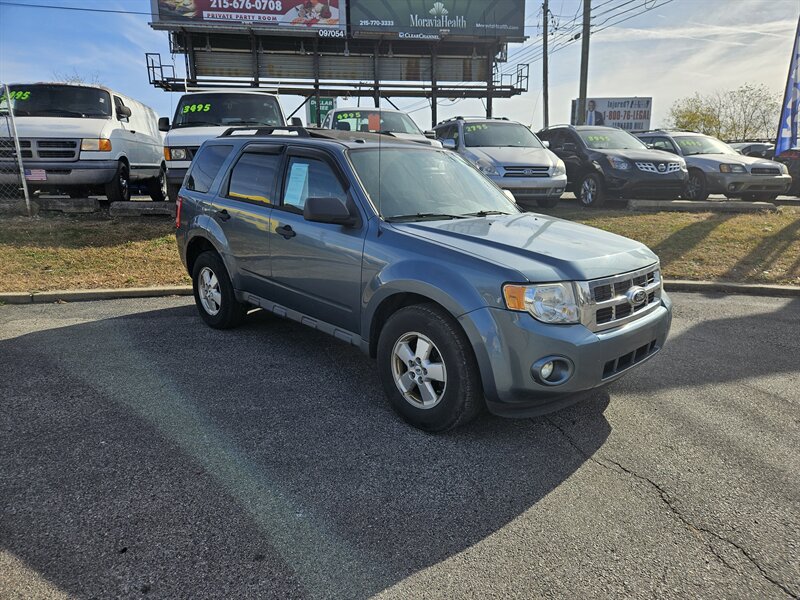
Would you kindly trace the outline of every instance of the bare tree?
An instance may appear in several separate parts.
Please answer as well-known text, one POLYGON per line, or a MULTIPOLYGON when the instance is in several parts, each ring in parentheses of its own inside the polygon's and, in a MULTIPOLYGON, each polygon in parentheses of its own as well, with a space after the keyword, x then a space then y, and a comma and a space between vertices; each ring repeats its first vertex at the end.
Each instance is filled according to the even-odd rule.
POLYGON ((73 68, 72 73, 68 73, 54 70, 52 73, 53 80, 62 83, 79 84, 98 85, 104 85, 100 79, 98 72, 93 72, 86 75, 78 73, 77 69, 73 68))
POLYGON ((745 84, 737 89, 717 92, 704 96, 698 94, 676 101, 671 108, 668 119, 668 126, 702 133, 726 140, 765 139, 772 139, 775 135, 780 114, 781 95, 762 84, 745 84))

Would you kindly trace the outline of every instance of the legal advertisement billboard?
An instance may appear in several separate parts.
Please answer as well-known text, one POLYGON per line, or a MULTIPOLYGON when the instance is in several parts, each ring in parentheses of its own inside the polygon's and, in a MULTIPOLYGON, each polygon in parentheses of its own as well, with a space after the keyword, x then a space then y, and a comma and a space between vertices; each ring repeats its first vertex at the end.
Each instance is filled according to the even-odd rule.
POLYGON ((151 0, 154 22, 187 25, 200 23, 231 24, 256 24, 297 28, 344 28, 346 24, 345 0, 151 0))
MULTIPOLYGON (((596 98, 587 98, 585 110, 586 117, 584 121, 585 125, 602 125, 621 128, 627 131, 643 131, 651 129, 652 97, 636 97, 596 98)), ((577 108, 578 99, 572 100, 571 122, 574 126, 577 122, 577 108)))
POLYGON ((349 0, 351 31, 354 36, 380 34, 401 39, 436 40, 451 36, 466 37, 501 38, 505 40, 524 40, 525 0, 486 0, 482 1, 464 0, 349 0))

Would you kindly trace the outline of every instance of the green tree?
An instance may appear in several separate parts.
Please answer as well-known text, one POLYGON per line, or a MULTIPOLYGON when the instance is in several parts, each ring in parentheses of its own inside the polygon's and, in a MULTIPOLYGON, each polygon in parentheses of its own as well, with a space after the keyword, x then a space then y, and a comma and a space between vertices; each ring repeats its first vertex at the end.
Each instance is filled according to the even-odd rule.
POLYGON ((720 91, 704 96, 697 94, 676 101, 670 109, 667 125, 671 127, 704 133, 724 140, 771 139, 775 136, 780 114, 781 95, 764 85, 747 83, 734 90, 720 91))

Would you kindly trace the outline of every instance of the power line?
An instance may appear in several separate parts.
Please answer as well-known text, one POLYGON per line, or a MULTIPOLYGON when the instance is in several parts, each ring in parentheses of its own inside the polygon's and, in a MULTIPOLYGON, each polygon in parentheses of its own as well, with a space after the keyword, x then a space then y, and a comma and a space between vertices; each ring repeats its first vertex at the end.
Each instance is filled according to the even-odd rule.
POLYGON ((99 9, 51 5, 34 4, 30 4, 18 2, 11 2, 3 0, 0 0, 0 6, 8 6, 34 8, 45 9, 66 10, 99 13, 104 13, 127 14, 152 16, 152 12, 131 11, 125 10, 99 9))

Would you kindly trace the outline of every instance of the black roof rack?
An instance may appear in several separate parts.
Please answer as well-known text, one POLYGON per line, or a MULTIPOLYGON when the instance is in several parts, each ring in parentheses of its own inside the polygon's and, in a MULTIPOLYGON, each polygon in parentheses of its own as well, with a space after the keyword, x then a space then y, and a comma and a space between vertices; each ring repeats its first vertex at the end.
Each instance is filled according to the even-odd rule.
POLYGON ((407 141, 396 136, 391 132, 367 132, 327 129, 298 126, 278 126, 258 127, 239 126, 227 128, 219 137, 265 136, 293 134, 293 137, 327 139, 334 141, 363 143, 367 141, 376 141, 381 137, 390 137, 402 142, 407 141))
POLYGON ((219 137, 225 137, 234 135, 237 132, 245 132, 247 131, 254 132, 249 135, 259 136, 271 135, 276 131, 284 131, 296 133, 299 137, 311 137, 312 134, 309 132, 307 128, 300 126, 280 126, 258 127, 239 126, 237 127, 231 127, 224 131, 219 137))

